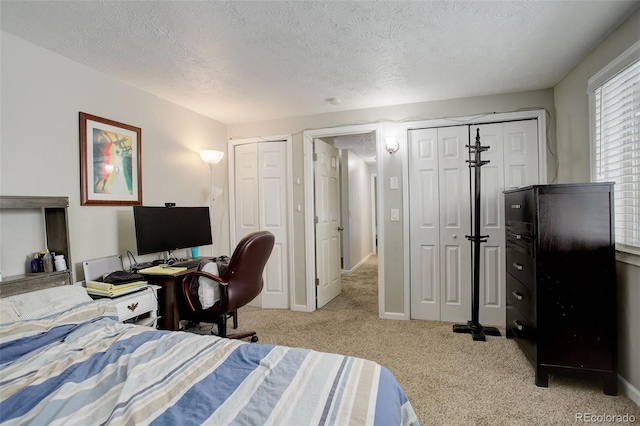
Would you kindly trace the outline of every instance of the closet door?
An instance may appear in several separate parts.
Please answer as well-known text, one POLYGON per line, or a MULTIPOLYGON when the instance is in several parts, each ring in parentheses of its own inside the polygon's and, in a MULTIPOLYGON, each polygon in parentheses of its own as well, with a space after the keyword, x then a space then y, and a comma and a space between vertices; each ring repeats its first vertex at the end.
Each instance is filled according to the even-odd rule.
POLYGON ((412 130, 409 135, 410 151, 410 191, 411 279, 411 318, 450 321, 466 321, 470 311, 470 250, 465 235, 470 234, 469 191, 469 174, 467 160, 468 127, 463 126, 445 128, 412 130))
POLYGON ((265 269, 264 287, 262 292, 263 302, 261 306, 271 308, 289 308, 288 285, 287 215, 286 210, 287 203, 286 164, 286 142, 258 143, 259 183, 259 190, 258 194, 260 217, 260 229, 269 231, 275 235, 274 247, 265 269))
POLYGON ((250 233, 260 230, 259 218, 258 179, 258 168, 257 143, 240 145, 235 147, 235 209, 236 223, 235 236, 237 242, 250 233))
POLYGON ((471 234, 470 217, 470 177, 469 168, 466 162, 469 158, 467 145, 469 132, 467 126, 438 128, 439 164, 440 241, 440 273, 442 293, 441 298, 441 321, 464 322, 470 319, 471 305, 471 273, 470 268, 471 262, 470 243, 464 236, 471 234))
POLYGON ((539 149, 538 126, 537 120, 532 120, 508 122, 503 123, 504 151, 504 173, 505 189, 513 189, 529 185, 540 183, 538 168, 539 149))
POLYGON ((505 317, 505 293, 503 191, 512 187, 519 187, 539 183, 537 119, 510 122, 413 130, 409 131, 409 169, 411 318, 460 322, 471 320, 471 302, 472 272, 471 243, 464 237, 471 234, 471 185, 473 177, 467 163, 469 138, 475 143, 476 129, 480 129, 481 145, 491 147, 482 153, 482 159, 490 162, 481 168, 481 235, 489 235, 487 242, 482 244, 479 255, 481 263, 479 321, 485 325, 502 325, 505 317))
POLYGON ((286 143, 277 141, 245 144, 235 146, 235 207, 236 223, 235 236, 237 242, 252 231, 267 230, 275 235, 274 248, 264 271, 264 285, 258 305, 265 308, 288 308, 289 304, 287 213, 286 208, 287 204, 286 143))
MULTIPOLYGON (((479 306, 479 319, 481 324, 503 324, 505 316, 505 274, 504 261, 505 237, 503 212, 504 198, 502 192, 504 188, 503 123, 471 126, 471 137, 475 142, 476 129, 480 129, 481 142, 482 146, 488 146, 489 150, 482 152, 482 160, 490 162, 481 167, 481 210, 480 219, 481 227, 480 234, 488 236, 487 241, 481 244, 480 257, 480 283, 479 306)), ((474 173, 471 181, 475 179, 474 173)))
POLYGON ((439 180, 438 157, 438 129, 420 129, 410 131, 408 136, 410 153, 410 208, 411 294, 411 318, 427 320, 440 320, 440 241, 439 180))

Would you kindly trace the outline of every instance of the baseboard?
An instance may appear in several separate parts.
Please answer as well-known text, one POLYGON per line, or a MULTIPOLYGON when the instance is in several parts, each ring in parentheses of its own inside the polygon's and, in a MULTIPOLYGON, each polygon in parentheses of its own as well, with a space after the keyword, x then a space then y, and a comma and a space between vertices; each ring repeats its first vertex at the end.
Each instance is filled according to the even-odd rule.
POLYGON ((618 373, 618 378, 619 386, 622 392, 626 395, 640 407, 640 390, 635 387, 621 376, 618 373))
POLYGON ((406 318, 404 313, 389 312, 385 312, 381 314, 380 313, 380 318, 385 319, 403 320, 407 320, 409 318, 406 318))
POLYGON ((293 306, 291 310, 293 311, 308 312, 309 312, 308 306, 307 305, 303 305, 297 304, 293 306))
POLYGON ((348 270, 342 269, 342 271, 341 273, 346 275, 350 274, 354 272, 368 260, 368 259, 374 254, 370 253, 368 255, 359 262, 353 268, 348 270))

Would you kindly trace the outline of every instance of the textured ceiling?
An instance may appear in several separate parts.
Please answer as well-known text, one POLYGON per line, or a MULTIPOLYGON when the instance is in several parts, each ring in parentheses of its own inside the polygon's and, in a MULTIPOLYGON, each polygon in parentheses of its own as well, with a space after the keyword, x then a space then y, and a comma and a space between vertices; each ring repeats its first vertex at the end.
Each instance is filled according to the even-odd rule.
POLYGON ((178 104, 225 123, 246 122, 353 109, 553 87, 640 5, 637 1, 444 1, 398 2, 266 1, 262 2, 120 1, 4 1, 0 2, 1 27, 8 32, 178 104), (337 106, 325 101, 329 96, 341 99, 337 106))
POLYGON ((333 137, 333 145, 339 149, 347 149, 358 156, 363 161, 370 165, 375 165, 377 159, 375 131, 369 133, 365 133, 339 136, 333 137))

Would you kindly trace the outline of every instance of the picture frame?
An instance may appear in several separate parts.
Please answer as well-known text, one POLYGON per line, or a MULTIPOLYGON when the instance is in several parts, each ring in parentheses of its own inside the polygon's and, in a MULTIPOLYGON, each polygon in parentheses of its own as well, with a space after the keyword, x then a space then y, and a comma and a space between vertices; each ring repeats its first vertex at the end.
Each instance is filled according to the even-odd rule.
POLYGON ((79 112, 80 138, 81 205, 101 205, 124 206, 142 205, 141 144, 142 146, 141 128, 86 113, 79 112))

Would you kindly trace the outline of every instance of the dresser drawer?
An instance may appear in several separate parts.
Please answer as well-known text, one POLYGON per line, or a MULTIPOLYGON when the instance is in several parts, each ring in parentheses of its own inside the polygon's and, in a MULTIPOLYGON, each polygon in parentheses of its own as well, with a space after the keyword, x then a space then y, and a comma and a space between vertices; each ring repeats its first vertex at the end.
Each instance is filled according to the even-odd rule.
POLYGON ((513 306, 535 325, 536 321, 535 312, 535 293, 532 291, 518 280, 509 274, 508 273, 506 278, 507 300, 507 305, 513 306))
POLYGON ((156 309, 155 298, 151 289, 146 289, 141 291, 117 298, 113 300, 116 305, 119 318, 121 322, 149 312, 156 309))
POLYGON ((534 216, 534 205, 533 190, 521 190, 523 191, 507 192, 505 195, 505 216, 506 224, 510 225, 514 223, 533 223, 534 216))
POLYGON ((514 247, 509 243, 506 247, 506 271, 532 290, 535 290, 535 259, 514 247))
POLYGON ((531 256, 534 254, 533 249, 533 238, 531 228, 530 226, 524 227, 516 227, 508 226, 506 229, 506 240, 507 244, 518 247, 524 252, 531 256))
POLYGON ((537 330, 533 323, 529 320, 515 306, 507 304, 507 319, 506 328, 513 334, 522 350, 530 359, 534 364, 536 361, 537 330))

